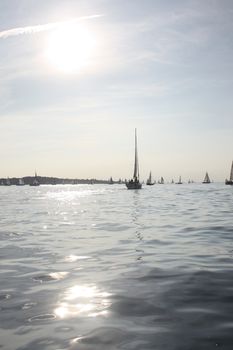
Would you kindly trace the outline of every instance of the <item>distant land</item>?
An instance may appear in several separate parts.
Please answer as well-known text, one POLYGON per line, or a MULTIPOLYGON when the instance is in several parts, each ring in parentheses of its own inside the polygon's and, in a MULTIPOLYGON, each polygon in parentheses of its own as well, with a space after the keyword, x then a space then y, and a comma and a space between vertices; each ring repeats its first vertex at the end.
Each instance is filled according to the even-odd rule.
MULTIPOLYGON (((77 179, 61 178, 53 177, 41 176, 37 176, 36 178, 40 185, 46 185, 67 184, 109 184, 111 180, 93 179, 77 179)), ((35 176, 24 176, 26 177, 18 178, 15 177, 11 178, 0 178, 0 185, 4 186, 5 185, 7 184, 7 181, 10 181, 10 185, 18 185, 20 180, 23 180, 25 185, 29 185, 32 184, 35 179, 35 176)), ((117 181, 113 181, 112 179, 112 183, 123 183, 125 182, 120 179, 117 181)))

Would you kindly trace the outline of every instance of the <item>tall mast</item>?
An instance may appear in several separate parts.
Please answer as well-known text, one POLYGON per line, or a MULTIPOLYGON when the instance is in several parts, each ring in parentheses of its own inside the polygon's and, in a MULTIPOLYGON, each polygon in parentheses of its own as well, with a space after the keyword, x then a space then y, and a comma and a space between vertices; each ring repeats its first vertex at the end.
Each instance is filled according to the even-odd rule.
POLYGON ((135 127, 135 156, 134 169, 134 173, 133 178, 136 179, 134 178, 139 178, 139 173, 138 160, 137 145, 137 131, 135 127))
POLYGON ((233 181, 233 160, 232 162, 231 170, 230 177, 230 181, 233 181))

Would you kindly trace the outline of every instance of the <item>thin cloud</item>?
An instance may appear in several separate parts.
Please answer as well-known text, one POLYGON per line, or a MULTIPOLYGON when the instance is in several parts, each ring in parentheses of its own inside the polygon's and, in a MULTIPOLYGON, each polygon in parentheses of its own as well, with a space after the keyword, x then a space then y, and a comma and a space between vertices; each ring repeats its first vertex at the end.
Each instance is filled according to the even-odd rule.
POLYGON ((39 25, 30 26, 14 28, 7 30, 1 31, 0 34, 0 39, 3 38, 3 39, 7 38, 11 36, 15 36, 23 34, 31 34, 40 32, 50 30, 64 24, 69 23, 73 23, 86 20, 102 17, 104 15, 92 15, 90 16, 84 16, 72 19, 68 21, 55 22, 39 25))

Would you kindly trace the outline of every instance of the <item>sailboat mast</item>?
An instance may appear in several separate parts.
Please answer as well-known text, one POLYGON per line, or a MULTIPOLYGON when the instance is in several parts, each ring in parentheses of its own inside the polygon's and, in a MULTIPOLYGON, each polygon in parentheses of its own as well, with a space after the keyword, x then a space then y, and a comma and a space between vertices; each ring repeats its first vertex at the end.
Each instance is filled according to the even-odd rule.
POLYGON ((137 130, 135 127, 135 156, 134 169, 134 173, 133 178, 136 179, 134 178, 139 178, 139 174, 138 159, 137 144, 137 130))
POLYGON ((233 160, 232 162, 231 170, 230 177, 230 181, 233 181, 233 160))

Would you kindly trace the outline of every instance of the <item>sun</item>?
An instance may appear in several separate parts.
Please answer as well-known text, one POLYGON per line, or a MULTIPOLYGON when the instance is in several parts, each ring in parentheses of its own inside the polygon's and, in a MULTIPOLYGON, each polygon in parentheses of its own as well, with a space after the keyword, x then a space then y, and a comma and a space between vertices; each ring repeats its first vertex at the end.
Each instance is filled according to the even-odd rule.
POLYGON ((67 73, 80 72, 90 64, 93 57, 94 52, 96 48, 96 40, 93 34, 83 25, 76 23, 70 23, 66 22, 66 23, 60 25, 49 34, 46 52, 46 56, 50 63, 53 67, 59 70, 67 73))

